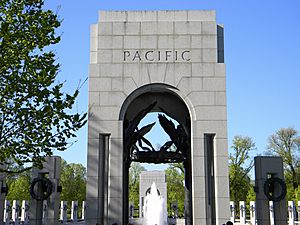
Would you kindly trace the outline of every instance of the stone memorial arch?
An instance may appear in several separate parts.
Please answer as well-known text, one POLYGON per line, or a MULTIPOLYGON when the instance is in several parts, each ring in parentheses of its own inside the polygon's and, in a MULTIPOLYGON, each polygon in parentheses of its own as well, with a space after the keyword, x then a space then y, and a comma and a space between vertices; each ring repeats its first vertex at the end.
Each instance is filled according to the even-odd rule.
POLYGON ((100 11, 98 23, 91 26, 91 38, 89 84, 88 152, 87 189, 87 225, 110 225, 115 224, 126 225, 128 221, 128 169, 132 161, 154 163, 183 162, 185 170, 186 198, 186 224, 200 225, 213 225, 225 223, 229 218, 229 188, 227 158, 227 141, 226 82, 223 41, 223 26, 217 25, 215 11, 100 11), (159 149, 154 149, 143 136, 146 132, 151 132, 152 124, 137 129, 138 122, 150 112, 163 113, 178 122, 177 127, 166 116, 159 115, 159 123, 172 139, 159 149), (168 148, 172 143, 177 147, 175 151, 168 148))

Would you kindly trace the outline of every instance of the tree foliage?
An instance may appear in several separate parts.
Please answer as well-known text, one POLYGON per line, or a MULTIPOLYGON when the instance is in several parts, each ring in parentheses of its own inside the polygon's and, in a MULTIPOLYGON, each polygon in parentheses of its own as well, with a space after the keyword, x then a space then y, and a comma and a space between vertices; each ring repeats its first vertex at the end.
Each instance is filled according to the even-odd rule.
POLYGON ((172 214, 171 203, 176 202, 177 202, 178 206, 178 216, 183 218, 184 214, 184 206, 185 194, 183 164, 181 163, 174 163, 176 164, 172 164, 165 170, 167 182, 167 205, 168 215, 172 217, 172 214))
POLYGON ((32 163, 41 168, 43 157, 52 155, 53 150, 65 150, 68 146, 69 138, 76 137, 75 132, 85 124, 85 120, 86 114, 71 113, 76 98, 78 94, 78 89, 72 95, 62 92, 63 84, 56 81, 60 66, 56 61, 54 52, 49 50, 51 46, 59 42, 61 38, 54 32, 60 25, 57 15, 50 10, 43 10, 44 0, 7 0, 5 1, 0 1, 0 161, 8 166, 12 163, 16 163, 19 167, 15 167, 16 171, 9 170, 6 172, 21 172, 20 168, 22 166, 23 170, 29 168, 28 163, 32 163))
MULTIPOLYGON (((74 200, 80 202, 84 201, 86 196, 86 168, 81 164, 77 164, 73 163, 67 164, 67 162, 62 159, 61 166, 60 184, 62 187, 61 200, 70 202, 74 200)), ((29 191, 31 182, 31 171, 26 171, 19 174, 12 174, 7 177, 8 191, 7 200, 30 200, 30 195, 29 191)))
POLYGON ((230 199, 236 202, 246 200, 248 193, 252 187, 250 183, 250 179, 248 174, 253 166, 253 160, 250 160, 250 152, 255 149, 255 144, 251 138, 246 136, 235 136, 233 140, 232 148, 233 152, 229 154, 229 169, 230 191, 230 199))
POLYGON ((132 162, 130 167, 129 170, 129 201, 133 203, 135 208, 139 205, 139 194, 140 176, 141 172, 146 170, 140 163, 136 162, 132 162))
POLYGON ((66 160, 62 160, 61 167, 61 172, 60 183, 62 187, 61 198, 61 200, 66 201, 76 201, 81 202, 85 200, 86 196, 86 168, 81 164, 77 164, 73 163, 67 164, 66 160))
POLYGON ((10 176, 7 178, 8 192, 6 199, 11 201, 14 200, 30 200, 30 194, 29 192, 31 179, 31 175, 29 171, 25 172, 24 172, 21 174, 10 176))
POLYGON ((247 205, 251 204, 250 203, 250 201, 255 201, 256 199, 256 194, 254 190, 254 184, 250 184, 250 187, 248 191, 246 199, 247 205))
POLYGON ((296 193, 300 183, 300 159, 299 155, 300 151, 300 138, 297 131, 293 128, 281 128, 268 138, 268 142, 267 149, 267 154, 282 157, 285 170, 285 178, 286 180, 288 193, 287 194, 287 198, 291 200, 296 197, 296 193))

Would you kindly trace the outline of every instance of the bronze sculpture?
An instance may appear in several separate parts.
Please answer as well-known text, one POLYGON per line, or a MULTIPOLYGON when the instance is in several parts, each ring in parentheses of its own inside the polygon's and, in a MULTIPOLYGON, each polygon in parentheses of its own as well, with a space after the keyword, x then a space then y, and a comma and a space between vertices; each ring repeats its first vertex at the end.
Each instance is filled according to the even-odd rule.
POLYGON ((146 134, 150 131, 155 124, 156 123, 152 123, 145 126, 138 130, 138 126, 141 120, 153 109, 157 102, 153 102, 153 103, 149 105, 149 106, 138 113, 137 114, 130 122, 126 120, 124 123, 124 129, 125 147, 127 154, 130 153, 126 156, 131 158, 129 159, 131 160, 136 159, 139 149, 136 143, 138 143, 139 147, 144 150, 147 151, 155 151, 151 143, 143 136, 146 134), (145 142, 148 147, 147 146, 143 146, 142 142, 145 142))
MULTIPOLYGON (((138 126, 141 120, 150 112, 151 112, 157 103, 158 102, 154 102, 147 107, 139 112, 130 122, 127 119, 124 123, 124 127, 125 149, 126 151, 125 156, 125 160, 129 162, 134 161, 153 163, 164 163, 183 162, 187 159, 187 155, 189 150, 188 136, 185 131, 181 124, 175 125, 172 120, 167 118, 165 115, 161 114, 158 115, 158 119, 161 126, 170 138, 159 150, 155 150, 152 145, 151 142, 144 137, 151 130, 155 124, 155 122, 147 125, 139 129, 138 126)), ((163 112, 165 111, 161 109, 163 112)))

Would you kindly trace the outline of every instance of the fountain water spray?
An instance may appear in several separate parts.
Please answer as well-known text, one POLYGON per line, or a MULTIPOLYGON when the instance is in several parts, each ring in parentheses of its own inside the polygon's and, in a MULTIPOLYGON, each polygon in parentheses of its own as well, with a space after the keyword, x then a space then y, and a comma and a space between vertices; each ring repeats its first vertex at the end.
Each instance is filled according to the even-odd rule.
POLYGON ((144 225, 167 225, 167 211, 165 199, 163 197, 159 196, 156 185, 153 181, 153 183, 151 186, 150 192, 145 198, 145 203, 143 208, 144 214, 144 225))

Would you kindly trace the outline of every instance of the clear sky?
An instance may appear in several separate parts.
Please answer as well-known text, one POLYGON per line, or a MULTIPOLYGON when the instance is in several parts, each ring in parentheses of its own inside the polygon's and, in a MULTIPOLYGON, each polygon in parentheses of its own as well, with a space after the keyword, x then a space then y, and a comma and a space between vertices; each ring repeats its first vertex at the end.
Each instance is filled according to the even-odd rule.
MULTIPOLYGON (((62 64, 59 80, 66 81, 65 90, 69 92, 77 88, 79 80, 85 80, 88 76, 89 52, 89 25, 98 22, 98 10, 184 10, 188 9, 201 10, 217 10, 217 22, 225 25, 225 60, 227 76, 228 124, 228 143, 230 148, 234 135, 244 135, 254 138, 258 151, 254 154, 260 154, 265 150, 268 137, 281 127, 293 127, 300 132, 300 28, 300 0, 294 0, 199 0, 195 1, 187 0, 148 0, 84 0, 46 0, 46 6, 58 12, 63 21, 58 33, 62 35, 62 41, 55 47, 58 58, 58 62, 62 64)), ((60 155, 69 162, 74 162, 86 165, 87 143, 87 127, 78 132, 78 141, 68 150, 60 155)), ((81 89, 77 104, 78 111, 82 112, 87 110, 88 86, 86 82, 81 89)))

